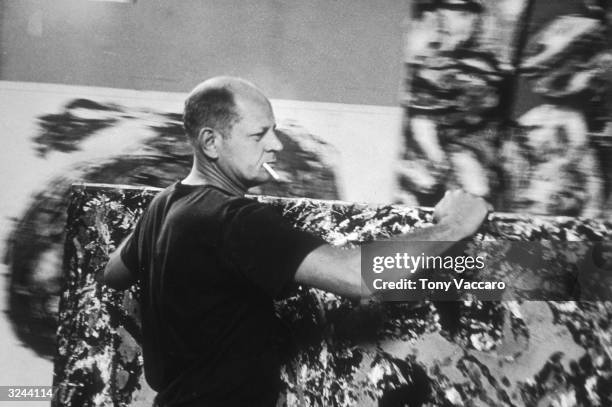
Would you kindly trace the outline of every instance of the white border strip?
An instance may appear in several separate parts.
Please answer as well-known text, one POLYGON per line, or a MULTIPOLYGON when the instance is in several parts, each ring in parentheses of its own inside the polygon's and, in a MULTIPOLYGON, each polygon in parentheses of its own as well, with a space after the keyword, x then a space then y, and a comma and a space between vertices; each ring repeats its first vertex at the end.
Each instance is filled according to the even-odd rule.
MULTIPOLYGON (((188 93, 174 92, 166 92, 115 88, 82 86, 34 82, 0 81, 0 91, 13 91, 25 93, 40 93, 63 94, 73 97, 80 97, 126 99, 148 101, 178 102, 182 105, 188 93)), ((397 117, 400 107, 335 103, 306 101, 282 99, 270 99, 276 108, 332 112, 343 113, 372 114, 397 117)))

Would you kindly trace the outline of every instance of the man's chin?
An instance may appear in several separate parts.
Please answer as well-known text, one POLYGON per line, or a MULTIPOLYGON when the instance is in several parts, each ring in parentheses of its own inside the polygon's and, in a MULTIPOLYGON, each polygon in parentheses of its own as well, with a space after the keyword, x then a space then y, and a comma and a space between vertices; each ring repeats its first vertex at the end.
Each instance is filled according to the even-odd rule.
POLYGON ((272 179, 268 174, 261 176, 249 181, 248 188, 252 188, 257 187, 268 183, 273 180, 272 179))

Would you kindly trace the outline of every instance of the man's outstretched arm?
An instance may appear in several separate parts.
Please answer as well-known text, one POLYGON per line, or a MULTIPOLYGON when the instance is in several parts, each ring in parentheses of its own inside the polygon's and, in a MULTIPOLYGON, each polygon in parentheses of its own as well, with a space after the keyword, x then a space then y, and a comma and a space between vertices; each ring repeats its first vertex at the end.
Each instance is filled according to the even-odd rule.
MULTIPOLYGON (((475 233, 487 215, 490 207, 483 199, 461 191, 452 191, 447 193, 436 207, 434 213, 435 225, 391 238, 385 241, 398 241, 413 242, 406 247, 406 253, 416 256, 420 255, 431 256, 441 255, 446 251, 456 242, 475 233)), ((335 293, 341 295, 356 298, 370 297, 371 293, 362 291, 361 264, 361 248, 345 249, 334 248, 328 245, 323 245, 309 253, 298 268, 295 278, 296 282, 335 293)))

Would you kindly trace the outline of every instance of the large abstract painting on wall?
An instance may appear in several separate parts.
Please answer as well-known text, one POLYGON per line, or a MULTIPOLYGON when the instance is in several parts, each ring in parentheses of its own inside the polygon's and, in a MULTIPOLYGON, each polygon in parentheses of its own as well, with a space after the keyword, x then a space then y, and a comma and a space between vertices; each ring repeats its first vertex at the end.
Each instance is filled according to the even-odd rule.
POLYGON ((433 205, 448 188, 459 187, 491 199, 499 210, 527 212, 541 214, 610 218, 612 211, 612 51, 611 42, 612 2, 605 0, 565 0, 552 2, 543 0, 417 0, 406 37, 405 79, 402 104, 404 111, 403 148, 397 168, 396 201, 413 205, 433 205))

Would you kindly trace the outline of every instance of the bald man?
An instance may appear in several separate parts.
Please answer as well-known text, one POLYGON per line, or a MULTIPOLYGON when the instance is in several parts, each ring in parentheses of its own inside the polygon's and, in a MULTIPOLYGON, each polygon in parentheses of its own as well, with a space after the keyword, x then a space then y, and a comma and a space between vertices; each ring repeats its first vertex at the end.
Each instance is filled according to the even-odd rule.
MULTIPOLYGON (((286 335, 275 315, 272 300, 283 297, 291 283, 299 283, 355 298, 370 296, 361 289, 360 249, 343 250, 331 247, 317 237, 295 229, 271 207, 244 197, 248 189, 271 179, 263 164, 273 166, 283 146, 275 134, 276 122, 270 102, 254 85, 239 78, 217 77, 201 83, 189 95, 185 103, 184 127, 193 151, 193 166, 188 176, 157 195, 136 225, 133 233, 111 256, 105 271, 105 283, 120 290, 138 281, 140 285, 145 376, 152 388, 158 392, 156 403, 161 406, 275 406, 280 390, 280 357, 279 344, 286 335)), ((487 214, 487 203, 481 199, 460 191, 448 193, 436 208, 434 226, 397 238, 421 243, 413 249, 415 255, 439 255, 448 249, 451 241, 457 241, 475 232, 487 214)))

